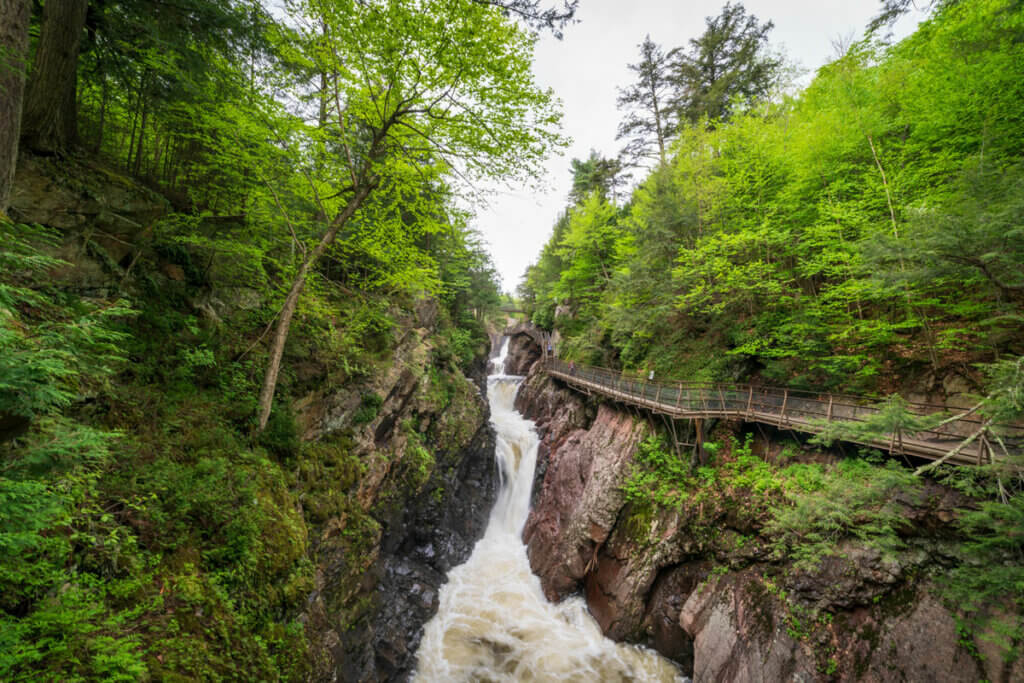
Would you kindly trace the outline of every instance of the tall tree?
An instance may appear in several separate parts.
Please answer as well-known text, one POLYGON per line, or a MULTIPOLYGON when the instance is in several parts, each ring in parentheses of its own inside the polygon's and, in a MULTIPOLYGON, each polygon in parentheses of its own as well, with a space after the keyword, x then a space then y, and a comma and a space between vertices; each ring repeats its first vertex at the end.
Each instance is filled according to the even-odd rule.
POLYGON ((77 71, 79 50, 88 7, 88 0, 64 0, 44 3, 39 41, 28 85, 23 114, 22 139, 27 147, 37 152, 52 153, 67 149, 77 141, 77 71))
POLYGON ((676 106, 682 118, 695 122, 705 116, 713 120, 724 120, 729 117, 731 104, 734 98, 754 99, 766 95, 779 77, 783 59, 767 54, 768 34, 773 27, 772 21, 761 23, 754 15, 748 15, 741 3, 726 3, 719 16, 706 18, 707 30, 698 38, 690 40, 690 48, 685 54, 676 52, 678 59, 675 76, 677 91, 676 106))
POLYGON ((882 7, 879 12, 868 24, 868 33, 875 33, 884 27, 890 27, 905 14, 913 9, 921 10, 953 5, 962 0, 926 0, 921 7, 913 0, 881 0, 882 7))
POLYGON ((663 165, 666 160, 666 145, 678 122, 678 112, 670 104, 675 86, 672 59, 648 35, 640 46, 641 60, 628 66, 638 76, 635 83, 619 90, 617 105, 626 111, 626 116, 619 125, 617 139, 627 139, 628 143, 621 154, 633 166, 642 159, 656 159, 663 165))
MULTIPOLYGON (((332 63, 337 74, 326 126, 315 125, 310 134, 324 152, 315 162, 317 177, 310 180, 317 198, 329 193, 334 199, 318 200, 324 215, 332 217, 298 269, 278 317, 259 399, 258 429, 262 430, 268 421, 289 328, 309 273, 349 224, 358 225, 370 200, 382 195, 412 199, 441 174, 451 173, 463 178, 533 177, 550 148, 563 142, 555 129, 560 118, 550 92, 537 88, 530 73, 532 39, 493 7, 440 0, 419 0, 415 2, 339 3, 304 2, 301 6, 317 39, 303 42, 311 49, 323 51, 310 61, 332 63)), ((309 149, 309 138, 297 138, 296 155, 309 149)), ((416 207, 406 200, 402 211, 414 211, 416 207)), ((381 211, 366 218, 376 221, 381 211)))
POLYGON ((557 4, 544 8, 541 0, 471 0, 477 3, 501 8, 505 13, 519 18, 532 28, 551 30, 558 39, 562 37, 562 29, 567 24, 572 21, 578 8, 579 0, 562 0, 561 4, 557 4))
POLYGON ((589 158, 585 160, 573 159, 571 163, 573 182, 569 197, 570 202, 574 205, 581 204, 591 193, 596 191, 603 200, 611 199, 614 203, 617 189, 625 183, 626 178, 623 174, 623 163, 617 159, 610 159, 602 157, 597 151, 591 150, 589 158))
POLYGON ((6 212, 16 166, 25 77, 26 55, 28 43, 29 0, 0 0, 0 215, 6 212))

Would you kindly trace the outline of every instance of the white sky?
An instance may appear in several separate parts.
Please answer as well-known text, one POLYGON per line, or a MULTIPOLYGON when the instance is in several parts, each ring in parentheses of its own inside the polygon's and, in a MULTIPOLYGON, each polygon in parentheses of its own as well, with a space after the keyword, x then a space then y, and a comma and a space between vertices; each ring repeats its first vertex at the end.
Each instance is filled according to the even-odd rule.
MULTIPOLYGON (((639 61, 639 45, 647 34, 666 51, 702 34, 707 16, 717 16, 725 0, 581 0, 576 23, 566 28, 562 42, 545 33, 538 42, 534 69, 540 86, 551 87, 564 104, 563 130, 573 141, 564 155, 547 161, 545 184, 552 189, 543 195, 518 188, 504 188, 483 208, 479 208, 474 223, 488 242, 506 291, 514 291, 529 263, 534 262, 548 238, 558 214, 564 209, 571 184, 570 159, 586 159, 593 148, 606 157, 615 157, 622 144, 614 140, 620 116, 615 103, 618 89, 633 81, 627 65, 639 61)), ((776 25, 770 34, 772 44, 809 71, 805 81, 833 56, 832 40, 852 34, 859 40, 867 23, 881 8, 881 0, 744 0, 747 12, 776 25)), ((923 15, 919 13, 904 17, 895 29, 896 36, 908 35, 923 15)))

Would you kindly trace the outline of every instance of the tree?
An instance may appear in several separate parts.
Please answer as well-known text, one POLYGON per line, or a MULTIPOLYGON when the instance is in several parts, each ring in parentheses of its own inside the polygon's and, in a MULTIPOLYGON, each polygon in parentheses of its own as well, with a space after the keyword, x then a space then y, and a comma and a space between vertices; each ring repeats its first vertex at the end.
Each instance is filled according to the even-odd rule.
POLYGON ((881 0, 882 7, 879 12, 868 24, 868 33, 875 33, 883 27, 890 27, 901 17, 912 9, 928 9, 952 5, 961 0, 930 0, 926 2, 919 8, 917 3, 912 0, 881 0))
POLYGON ((672 75, 673 61, 648 35, 640 46, 641 61, 635 64, 629 64, 629 68, 637 74, 637 81, 629 87, 620 89, 616 104, 627 111, 626 118, 620 123, 616 140, 625 138, 630 140, 622 153, 633 166, 641 159, 656 159, 663 165, 666 160, 666 143, 678 124, 678 113, 670 104, 675 85, 672 75))
POLYGON ((560 255, 567 266, 561 273, 557 292, 560 297, 578 302, 593 301, 610 282, 616 266, 619 244, 623 236, 623 232, 617 221, 617 210, 595 191, 590 194, 582 203, 571 210, 567 229, 559 244, 560 255))
POLYGON ((581 204, 591 193, 596 191, 602 199, 614 201, 617 189, 624 184, 626 177, 622 175, 623 167, 619 160, 604 158, 594 150, 591 150, 589 158, 585 160, 573 159, 571 163, 573 182, 569 197, 570 202, 574 205, 581 204))
POLYGON ((420 0, 416 2, 336 3, 303 2, 299 5, 317 39, 304 41, 313 63, 330 63, 333 91, 326 126, 305 127, 294 136, 296 154, 301 158, 310 148, 321 150, 306 172, 323 215, 331 217, 296 272, 276 323, 259 401, 258 430, 267 425, 289 328, 308 274, 348 224, 359 225, 371 197, 403 197, 403 213, 416 212, 415 199, 420 190, 446 173, 466 179, 533 176, 550 148, 563 142, 554 129, 560 119, 550 92, 537 88, 530 73, 532 39, 493 7, 436 0, 420 0))
POLYGON ((25 99, 22 133, 23 143, 33 151, 51 153, 66 150, 77 141, 77 72, 79 50, 88 7, 88 0, 66 0, 62 2, 48 2, 44 4, 40 37, 25 99))
POLYGON ((25 78, 25 65, 28 40, 29 6, 28 0, 0 0, 0 215, 6 212, 17 160, 21 116, 25 78))
POLYGON ((719 16, 706 18, 707 29, 699 38, 691 40, 688 54, 676 54, 678 59, 675 77, 677 92, 676 106, 681 116, 694 124, 705 116, 713 120, 726 120, 731 112, 731 104, 734 98, 754 99, 766 95, 779 76, 783 59, 766 54, 768 34, 773 27, 772 21, 761 24, 755 16, 747 14, 742 4, 727 3, 719 16))
POLYGON ((500 8, 507 14, 517 16, 529 26, 536 29, 544 28, 552 31, 556 37, 562 38, 561 29, 567 24, 572 21, 579 4, 579 0, 562 0, 561 4, 542 9, 540 0, 471 0, 475 2, 500 8))

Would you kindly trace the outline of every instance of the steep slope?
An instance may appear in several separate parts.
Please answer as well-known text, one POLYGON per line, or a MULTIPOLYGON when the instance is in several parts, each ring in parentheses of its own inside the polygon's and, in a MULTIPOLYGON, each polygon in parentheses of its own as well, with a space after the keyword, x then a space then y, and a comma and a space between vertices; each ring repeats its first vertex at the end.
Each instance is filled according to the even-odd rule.
POLYGON ((197 219, 210 240, 183 239, 162 197, 96 163, 26 157, 19 170, 11 214, 19 223, 2 223, 4 268, 0 270, 2 378, 25 391, 17 399, 39 396, 35 415, 8 414, 8 394, 0 405, 3 504, 0 619, 5 633, 0 679, 403 680, 447 569, 464 560, 484 528, 497 483, 487 404, 463 367, 479 378, 487 352, 484 330, 458 329, 435 299, 392 298, 323 281, 307 295, 287 349, 277 403, 266 432, 253 434, 253 417, 264 350, 260 342, 275 313, 274 263, 256 268, 214 238, 244 228, 239 217, 197 219))
POLYGON ((644 416, 609 403, 591 403, 532 367, 516 405, 540 426, 543 473, 538 477, 535 504, 524 532, 532 565, 550 599, 559 600, 581 591, 605 633, 613 638, 648 644, 681 664, 698 681, 851 680, 1014 680, 1024 674, 1011 642, 996 635, 1000 623, 1011 631, 1020 618, 999 604, 988 608, 1000 617, 985 628, 972 628, 947 597, 951 568, 968 563, 955 520, 975 505, 961 494, 933 483, 912 486, 894 468, 864 464, 801 448, 772 431, 761 437, 737 440, 741 424, 720 424, 712 436, 723 444, 710 467, 700 468, 691 479, 681 455, 661 450, 650 437, 662 429, 644 416), (838 487, 877 492, 877 500, 858 499, 866 512, 844 522, 835 518, 823 542, 813 544, 817 511, 807 505, 818 490, 830 495, 837 511, 847 502, 828 485, 833 476, 838 487), (786 526, 783 514, 794 507, 806 517, 801 526, 786 526), (641 474, 656 471, 668 485, 641 474), (890 528, 880 532, 883 510, 890 528), (799 476, 806 492, 792 484, 799 476), (671 481, 666 472, 681 473, 671 481))

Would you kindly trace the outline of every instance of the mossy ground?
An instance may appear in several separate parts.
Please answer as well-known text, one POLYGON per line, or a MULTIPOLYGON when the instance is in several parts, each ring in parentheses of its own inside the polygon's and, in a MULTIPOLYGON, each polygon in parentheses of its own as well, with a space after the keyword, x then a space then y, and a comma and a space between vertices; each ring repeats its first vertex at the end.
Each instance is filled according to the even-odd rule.
MULTIPOLYGON (((354 433, 374 421, 381 400, 367 399, 348 428, 305 443, 290 404, 313 387, 361 386, 389 365, 397 336, 394 331, 414 318, 412 302, 345 296, 327 286, 310 287, 291 335, 271 422, 262 434, 253 435, 253 417, 264 358, 252 342, 273 318, 272 307, 233 311, 221 321, 204 316, 192 305, 219 284, 189 249, 170 243, 153 245, 135 265, 131 283, 136 314, 114 321, 120 339, 115 370, 84 385, 59 422, 39 420, 24 439, 0 444, 13 457, 58 436, 65 441, 82 429, 101 430, 105 456, 65 471, 55 470, 41 490, 62 503, 35 545, 2 580, 19 591, 8 591, 0 621, 0 677, 9 680, 304 680, 311 664, 307 634, 299 618, 314 587, 315 566, 320 552, 346 558, 335 618, 356 625, 369 607, 354 591, 381 537, 381 521, 355 496, 372 458, 389 458, 389 473, 375 497, 400 505, 422 491, 437 469, 469 442, 481 419, 479 401, 458 368, 470 339, 480 341, 486 335, 453 335, 453 324, 442 314, 431 337, 432 354, 421 369, 420 410, 406 428, 407 447, 373 453, 357 448, 354 433), (171 259, 185 272, 185 281, 167 280, 160 268, 171 259)), ((27 325, 46 323, 39 311, 22 310, 27 325)), ((75 306, 76 295, 59 294, 64 305, 75 306)), ((113 260, 100 258, 101 268, 115 269, 113 260)))

